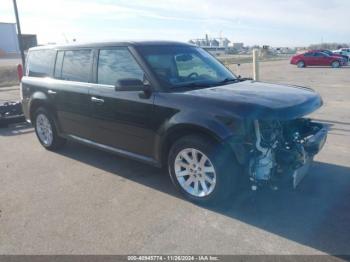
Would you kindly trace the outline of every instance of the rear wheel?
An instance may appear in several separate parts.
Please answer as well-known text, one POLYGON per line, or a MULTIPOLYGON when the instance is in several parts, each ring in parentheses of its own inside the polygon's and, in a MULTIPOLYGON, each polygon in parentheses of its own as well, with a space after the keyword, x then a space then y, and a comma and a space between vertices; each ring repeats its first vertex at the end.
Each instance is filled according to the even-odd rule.
POLYGON ((338 61, 333 61, 331 65, 333 68, 339 68, 340 66, 340 62, 338 61))
POLYGON ((173 183, 178 190, 188 199, 193 202, 200 204, 207 205, 217 204, 225 201, 231 194, 237 185, 238 180, 237 178, 240 173, 240 168, 236 161, 232 152, 219 144, 199 136, 187 136, 178 140, 172 147, 169 154, 168 163, 169 172, 173 183))
POLYGON ((305 66, 305 62, 304 61, 300 61, 297 63, 297 67, 300 68, 304 68, 305 66))
POLYGON ((36 110, 34 118, 34 125, 36 134, 40 142, 46 149, 50 150, 54 150, 58 149, 63 146, 66 140, 58 136, 57 129, 56 131, 56 126, 50 114, 45 108, 41 107, 36 110))

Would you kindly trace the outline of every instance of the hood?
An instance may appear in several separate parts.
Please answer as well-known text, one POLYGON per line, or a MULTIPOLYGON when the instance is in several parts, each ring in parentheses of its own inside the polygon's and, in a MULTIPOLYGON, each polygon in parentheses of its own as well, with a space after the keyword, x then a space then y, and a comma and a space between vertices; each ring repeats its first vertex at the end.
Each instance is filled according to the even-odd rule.
POLYGON ((222 107, 239 117, 257 119, 276 119, 283 120, 299 118, 311 113, 322 106, 322 99, 316 92, 311 89, 303 87, 287 85, 280 85, 261 82, 248 81, 236 83, 228 85, 190 91, 186 92, 187 95, 194 96, 205 99, 211 104, 215 103, 217 107, 222 107))

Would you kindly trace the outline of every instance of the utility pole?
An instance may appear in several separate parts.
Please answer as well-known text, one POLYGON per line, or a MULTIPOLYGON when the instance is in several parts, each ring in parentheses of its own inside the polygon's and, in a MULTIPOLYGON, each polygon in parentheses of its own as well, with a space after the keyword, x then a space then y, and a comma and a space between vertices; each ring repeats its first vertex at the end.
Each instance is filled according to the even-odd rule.
POLYGON ((254 49, 253 52, 253 78, 255 81, 259 81, 259 68, 258 53, 258 49, 254 49))
POLYGON ((21 55, 22 63, 23 68, 25 68, 25 57, 23 48, 22 39, 21 29, 20 24, 18 12, 16 0, 13 0, 13 4, 16 18, 17 31, 17 35, 20 51, 21 55))

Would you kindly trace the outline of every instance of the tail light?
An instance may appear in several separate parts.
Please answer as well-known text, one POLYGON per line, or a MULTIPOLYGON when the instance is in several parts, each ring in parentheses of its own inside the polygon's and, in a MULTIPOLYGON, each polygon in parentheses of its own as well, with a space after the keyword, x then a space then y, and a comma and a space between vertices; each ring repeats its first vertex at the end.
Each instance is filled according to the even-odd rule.
POLYGON ((20 64, 18 64, 17 67, 17 74, 18 78, 20 85, 19 83, 20 89, 20 99, 23 100, 23 94, 22 85, 21 81, 23 76, 23 66, 20 64))
POLYGON ((23 66, 20 64, 18 64, 17 67, 17 74, 19 81, 20 82, 21 82, 23 75, 23 66))

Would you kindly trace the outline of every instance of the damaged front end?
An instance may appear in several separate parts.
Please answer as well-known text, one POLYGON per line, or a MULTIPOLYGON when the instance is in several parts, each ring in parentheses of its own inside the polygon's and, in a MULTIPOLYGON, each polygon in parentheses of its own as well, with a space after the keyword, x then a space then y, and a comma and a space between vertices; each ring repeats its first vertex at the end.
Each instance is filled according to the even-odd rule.
POLYGON ((273 188, 277 188, 278 181, 289 179, 294 189, 296 188, 308 171, 309 167, 312 162, 315 155, 321 150, 325 143, 327 135, 327 129, 323 124, 314 122, 308 119, 296 119, 298 120, 282 121, 276 120, 262 121, 254 120, 252 124, 252 140, 248 162, 248 171, 249 177, 253 184, 251 189, 256 190, 259 185, 268 184, 273 188))

